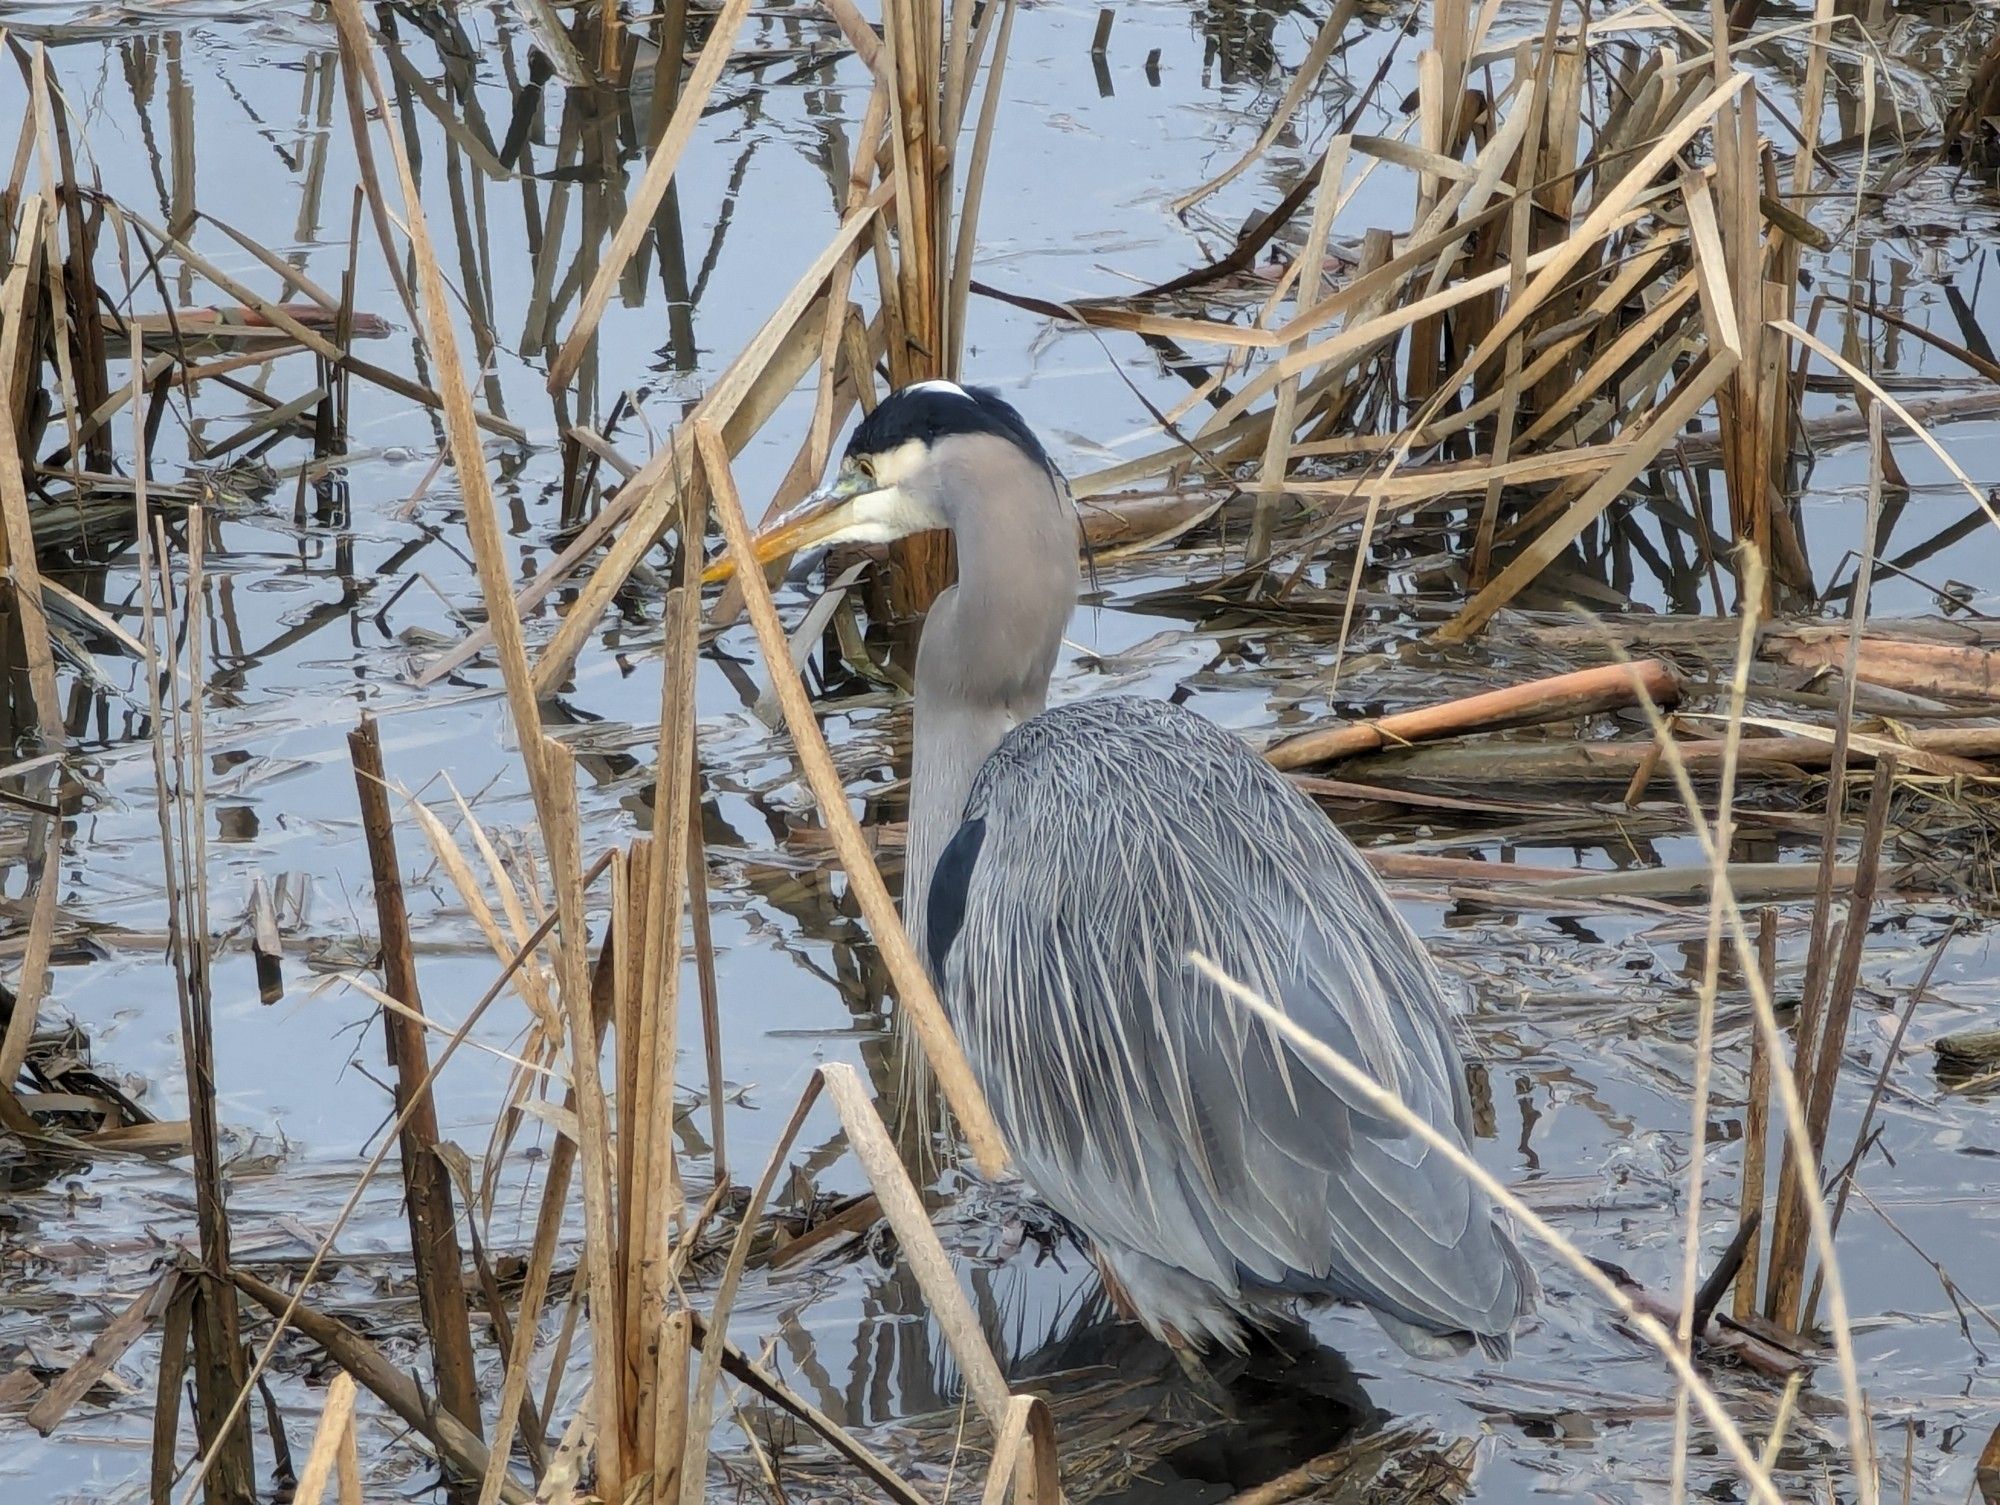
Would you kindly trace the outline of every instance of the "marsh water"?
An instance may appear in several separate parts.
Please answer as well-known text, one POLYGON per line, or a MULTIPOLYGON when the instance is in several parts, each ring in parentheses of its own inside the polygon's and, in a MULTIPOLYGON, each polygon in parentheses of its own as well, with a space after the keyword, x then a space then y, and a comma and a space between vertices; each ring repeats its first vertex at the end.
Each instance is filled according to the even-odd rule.
MULTIPOLYGON (((424 690, 413 674, 483 613, 437 423, 422 409, 356 381, 347 456, 337 473, 303 475, 309 442, 195 462, 185 434, 216 441, 258 410, 216 389, 167 419, 157 473, 203 501, 209 887, 217 960, 217 1081, 239 1258, 304 1259, 337 1210, 387 1118, 375 1004, 336 975, 370 956, 374 923, 345 736, 364 709, 381 718, 389 774, 456 825, 455 790, 504 847, 534 824, 494 669, 479 662, 424 690), (266 1006, 238 917, 255 880, 286 883, 285 996, 266 1006)), ((396 116, 483 367, 478 398, 526 432, 489 448, 519 574, 547 561, 562 524, 559 424, 591 420, 641 460, 748 338, 832 231, 866 79, 811 6, 756 10, 645 251, 621 283, 574 390, 551 400, 545 364, 642 168, 649 75, 622 96, 545 79, 515 8, 468 3, 454 12, 382 8, 396 116)), ((1673 1392, 1665 1367, 1549 1261, 1546 1300, 1510 1364, 1409 1362, 1352 1312, 1317 1318, 1322 1366, 1214 1408, 1190 1398, 1170 1360, 1104 1317, 1087 1261, 1041 1232, 1019 1193, 940 1173, 940 1220, 1006 1363, 1071 1395, 1063 1435, 1129 1498, 1220 1499, 1363 1429, 1415 1455, 1471 1459, 1470 1498, 1643 1498, 1666 1489, 1673 1392)), ((1261 162, 1183 222, 1168 204, 1252 143, 1321 20, 1306 4, 1122 0, 1101 59, 1092 58, 1097 4, 1038 0, 1018 15, 978 242, 983 280, 1055 300, 1148 285, 1208 260, 1309 161, 1352 97, 1338 84, 1312 99, 1261 162)), ((1590 1252, 1671 1296, 1679 1274, 1701 913, 1613 899, 1489 904, 1462 888, 1404 885, 1406 913, 1464 988, 1482 1073, 1479 1155, 1590 1252)), ((1893 1491, 1910 1450, 1913 1499, 1962 1499, 1999 1408, 2000 1303, 2000 1106, 1940 1091, 1923 1044, 1944 1031, 2000 1023, 1999 968, 1976 896, 1905 894, 1886 907, 1867 950, 1842 1147, 1909 988, 1954 918, 1961 921, 1911 1031, 1840 1243, 1861 1362, 1893 1491)), ((329 18, 315 5, 7 3, 0 29, 43 43, 106 195, 164 224, 198 208, 332 288, 346 269, 356 181, 329 18)), ((713 872, 730 1169, 740 1181, 762 1163, 812 1068, 842 1058, 888 1080, 882 971, 841 882, 807 842, 811 797, 767 706, 747 629, 718 634, 699 668, 701 811, 713 872)), ((1404 705, 1565 666, 1516 632, 1443 653, 1421 639, 1450 595, 1442 535, 1383 550, 1338 683, 1330 677, 1337 612, 1238 612, 1175 589, 1219 576, 1241 548, 1211 531, 1172 551, 1108 564, 1065 649, 1055 693, 1172 696, 1257 740, 1279 725, 1404 705)), ((57 968, 44 1022, 73 1021, 99 1069, 165 1119, 185 1113, 143 676, 80 628, 90 670, 65 670, 80 807, 62 826, 57 968)), ((847 1257, 751 1277, 731 1330, 806 1396, 923 1476, 945 1478, 961 1396, 920 1296, 890 1250, 870 1243, 847 1257)), ((0 1212, 0 1357, 59 1368, 194 1230, 184 1165, 107 1157, 19 1179, 0 1212)), ((1074 472, 1154 444, 1146 403, 1175 404, 1188 386, 1156 350, 975 298, 966 369, 1007 393, 1074 472)), ((1865 206, 1859 257, 1844 243, 1820 275, 1863 280, 1954 340, 1992 310, 2000 199, 1981 178, 1941 166, 1865 206)), ((636 588, 593 636, 548 717, 579 754, 589 851, 646 827, 659 700, 659 598, 636 588)), ((154 1338, 49 1439, 0 1412, 0 1498, 111 1501, 146 1495, 154 1338)), ((2000 611, 1996 538, 1925 448, 1898 441, 1909 488, 1875 615, 2000 611)), ((1441 832, 1421 808, 1335 807, 1359 839, 1522 863, 1610 870, 1699 860, 1686 834, 1626 832, 1607 792, 1594 826, 1524 810, 1513 827, 1441 832)), ((1985 20, 1967 7, 1885 5, 1859 21, 1878 49, 1879 119, 1921 132, 1985 20)), ((493 958, 412 827, 402 832, 426 1006, 449 1026, 491 981, 493 958)), ((1602 608, 1712 610, 1707 577, 1642 507, 1621 535, 1572 561, 1602 608)), ((867 814, 895 818, 908 705, 893 687, 842 676, 821 706, 837 763, 867 814)), ((340 1238, 333 1304, 407 1314, 399 1188, 379 1179, 340 1238)), ((1835 584, 1861 531, 1862 448, 1825 446, 1805 474, 1805 518, 1817 580, 1835 584)), ((1733 1226, 1744 1013, 1731 992, 1709 1154, 1705 1265, 1733 1226)), ((504 1057, 465 1051, 441 1083, 444 1134, 479 1154, 508 1079, 504 1057)), ((1800 1496, 1848 1491, 1821 1416, 1837 1408, 1831 1376, 1810 1389, 1783 1461, 1800 1496)), ((864 1189, 825 1108, 810 1118, 781 1201, 864 1189)), ((364 225, 357 306, 390 322, 368 358, 419 375, 426 363, 364 225)), ((1353 80, 1415 65, 1402 3, 1366 9, 1336 71, 1353 80)), ((500 1251, 527 1244, 544 1139, 517 1142, 486 1241, 500 1251)), ((1873 333, 1875 368, 1901 392, 1950 394, 1966 377, 1935 349, 1873 333)), ((752 502, 777 484, 812 408, 801 391, 737 464, 752 502)), ((138 589, 130 548, 57 579, 131 626, 138 589)), ((1384 172, 1357 194, 1335 237, 1408 224, 1407 184, 1384 172)), ((303 1344, 285 1350, 277 1393, 299 1446, 325 1381, 303 1344)), ((381 1425, 369 1461, 385 1492, 425 1499, 435 1477, 381 1425)), ((23 824, 4 843, 9 961, 35 873, 23 824)), ((1992 421, 1940 430, 1976 483, 2000 480, 1992 421)), ((1775 1383, 1727 1369, 1716 1380, 1753 1431, 1776 1407, 1775 1383)), ((780 1433, 760 1434, 778 1475, 810 1494, 837 1486, 780 1433)), ((268 295, 277 279, 205 222, 193 243, 268 295)), ((173 264, 137 306, 227 301, 173 264)), ((721 1466, 753 1493, 764 1486, 736 1417, 723 1429, 721 1466)), ((1859 63, 1843 55, 1827 138, 1856 120, 1859 63)), ((242 377, 284 399, 312 382, 298 358, 242 377)), ((711 1176, 704 1111, 681 1119, 694 1189, 711 1176)), ((1780 993, 1803 964, 1802 910, 1781 927, 1780 993)), ((476 1034, 504 1052, 524 1020, 508 997, 476 1034)), ((1731 1498, 1727 1463, 1697 1459, 1695 1486, 1731 1498)), ((406 1326, 384 1320, 391 1356, 419 1363, 406 1326)), ((0 119, 16 119, 25 93, 8 63, 0 119)), ((1394 89, 1358 129, 1393 127, 1394 89)), ((1764 63, 1788 76, 1797 52, 1775 43, 1764 63)), ((1774 856, 1811 858, 1781 832, 1774 856)))

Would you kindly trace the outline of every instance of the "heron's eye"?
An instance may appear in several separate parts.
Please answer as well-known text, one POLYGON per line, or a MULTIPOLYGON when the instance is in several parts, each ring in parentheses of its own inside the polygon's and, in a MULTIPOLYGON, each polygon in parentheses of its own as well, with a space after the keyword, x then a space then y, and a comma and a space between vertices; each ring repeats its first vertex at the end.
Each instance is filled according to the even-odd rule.
POLYGON ((858 458, 853 463, 855 470, 861 475, 871 481, 875 479, 875 472, 873 462, 866 458, 858 458))

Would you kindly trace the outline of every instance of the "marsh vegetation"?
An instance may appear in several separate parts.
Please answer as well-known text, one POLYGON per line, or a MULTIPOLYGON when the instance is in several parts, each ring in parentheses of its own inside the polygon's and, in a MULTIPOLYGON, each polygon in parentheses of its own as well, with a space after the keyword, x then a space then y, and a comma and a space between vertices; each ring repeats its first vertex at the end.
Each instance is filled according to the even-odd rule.
POLYGON ((0 6, 0 636, 8 744, 1 752, 0 1489, 29 1500, 881 1498, 1518 1499, 1532 1490, 1617 1497, 2000 1499, 1996 905, 2000 692, 1994 312, 1996 43, 1991 9, 1928 2, 1575 5, 914 0, 647 7, 121 1, 0 6), (1171 695, 1244 734, 1354 835, 1465 995, 1481 1164, 1535 1225, 1549 1295, 1510 1364, 1411 1365, 1348 1313, 1320 1318, 1317 1361, 1231 1373, 1220 1400, 1109 1311, 1087 1263, 1015 1184, 896 919, 915 622, 953 566, 935 537, 703 597, 701 562, 821 479, 854 417, 892 386, 935 376, 996 383, 1049 441, 1080 505, 1095 572, 1054 692, 1171 695), (934 1064, 940 1102, 910 1098, 912 1052, 934 1064))

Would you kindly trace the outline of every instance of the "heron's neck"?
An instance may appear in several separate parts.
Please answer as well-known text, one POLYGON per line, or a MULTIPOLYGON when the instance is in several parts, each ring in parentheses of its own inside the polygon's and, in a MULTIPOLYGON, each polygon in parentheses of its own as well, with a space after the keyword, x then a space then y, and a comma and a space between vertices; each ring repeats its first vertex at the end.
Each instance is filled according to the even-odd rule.
POLYGON ((926 619, 920 640, 916 672, 910 815, 904 897, 905 922, 922 951, 926 900, 939 854, 961 823, 966 799, 982 765, 1011 730, 1043 709, 1061 640, 1075 605, 1078 581, 1075 524, 1065 505, 1052 517, 1007 518, 1013 533, 1004 537, 991 530, 990 512, 961 520, 955 528, 960 583, 940 596, 926 619))

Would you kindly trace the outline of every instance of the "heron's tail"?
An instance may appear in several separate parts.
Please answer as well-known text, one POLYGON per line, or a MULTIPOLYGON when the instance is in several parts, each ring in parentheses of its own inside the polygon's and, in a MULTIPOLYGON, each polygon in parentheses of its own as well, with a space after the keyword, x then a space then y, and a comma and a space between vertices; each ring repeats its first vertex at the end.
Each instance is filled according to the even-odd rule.
POLYGON ((1515 1328, 1521 1319, 1534 1312, 1541 1292, 1538 1279, 1518 1244, 1509 1219, 1496 1211, 1492 1220, 1495 1252, 1505 1267, 1502 1289, 1490 1315, 1495 1319, 1493 1331, 1440 1330, 1418 1324, 1371 1306, 1369 1310, 1388 1335, 1411 1356, 1444 1360, 1465 1355, 1476 1342, 1486 1357, 1499 1362, 1512 1357, 1515 1328))
POLYGON ((1541 1292, 1539 1280, 1518 1243, 1510 1219, 1496 1210, 1493 1216, 1493 1228, 1498 1252, 1508 1265, 1514 1299, 1510 1318, 1504 1331, 1494 1334, 1480 1334, 1477 1339, 1486 1356, 1495 1360, 1507 1360, 1512 1354, 1515 1325, 1535 1311, 1541 1292))

